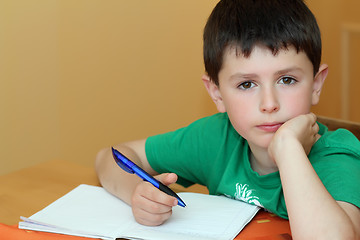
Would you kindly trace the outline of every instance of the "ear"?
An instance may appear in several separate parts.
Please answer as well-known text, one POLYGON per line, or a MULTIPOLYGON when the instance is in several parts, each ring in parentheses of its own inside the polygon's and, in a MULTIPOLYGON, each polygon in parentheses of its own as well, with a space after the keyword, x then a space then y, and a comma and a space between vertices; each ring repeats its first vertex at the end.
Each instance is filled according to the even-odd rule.
POLYGON ((204 74, 202 77, 202 80, 210 96, 214 102, 219 112, 226 112, 225 106, 218 86, 212 81, 208 75, 204 74))
POLYGON ((328 74, 328 65, 324 64, 322 64, 319 68, 319 70, 317 74, 315 75, 314 80, 313 86, 312 101, 312 105, 317 105, 320 99, 320 96, 323 85, 328 74))

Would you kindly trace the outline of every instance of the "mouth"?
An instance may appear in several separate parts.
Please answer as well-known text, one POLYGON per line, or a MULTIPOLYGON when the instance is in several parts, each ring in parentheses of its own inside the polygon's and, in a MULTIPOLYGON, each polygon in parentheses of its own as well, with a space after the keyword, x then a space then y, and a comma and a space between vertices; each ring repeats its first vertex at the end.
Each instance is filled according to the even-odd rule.
POLYGON ((282 125, 284 123, 264 123, 266 124, 257 125, 256 127, 261 130, 267 132, 273 133, 277 131, 282 125))

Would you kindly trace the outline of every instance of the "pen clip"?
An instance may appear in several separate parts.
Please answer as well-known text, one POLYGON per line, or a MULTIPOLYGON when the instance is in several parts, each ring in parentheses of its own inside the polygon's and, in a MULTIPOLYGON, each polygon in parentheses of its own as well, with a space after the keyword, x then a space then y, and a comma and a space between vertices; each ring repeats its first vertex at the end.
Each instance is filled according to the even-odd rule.
POLYGON ((135 172, 124 163, 128 161, 128 160, 125 156, 118 151, 112 147, 112 151, 113 157, 116 163, 125 171, 129 173, 134 174, 134 173, 135 172))

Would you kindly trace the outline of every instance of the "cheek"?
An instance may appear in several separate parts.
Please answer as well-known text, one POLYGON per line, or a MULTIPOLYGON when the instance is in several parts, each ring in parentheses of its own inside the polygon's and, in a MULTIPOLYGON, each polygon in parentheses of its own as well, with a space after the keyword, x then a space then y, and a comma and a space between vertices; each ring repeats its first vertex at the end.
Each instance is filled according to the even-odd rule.
POLYGON ((251 103, 251 102, 246 101, 246 99, 245 98, 241 96, 231 95, 229 96, 225 95, 224 100, 224 104, 229 117, 231 116, 233 118, 239 118, 240 116, 246 118, 246 117, 253 107, 251 103))
POLYGON ((243 136, 241 137, 247 138, 249 129, 250 129, 251 124, 250 126, 249 122, 250 122, 248 118, 246 117, 239 118, 238 115, 231 115, 228 113, 229 114, 229 118, 231 122, 232 125, 239 135, 243 136))
POLYGON ((253 117, 257 114, 253 112, 255 108, 251 103, 251 100, 250 102, 242 99, 237 99, 237 101, 229 104, 226 107, 229 118, 233 126, 237 131, 240 135, 246 135, 246 132, 253 121, 253 117), (238 103, 241 102, 241 104, 238 103))
POLYGON ((282 106, 283 110, 293 117, 300 115, 309 113, 312 105, 311 98, 309 94, 305 95, 304 93, 299 93, 297 94, 295 93, 283 101, 282 106), (306 96, 309 95, 309 97, 303 97, 306 96))

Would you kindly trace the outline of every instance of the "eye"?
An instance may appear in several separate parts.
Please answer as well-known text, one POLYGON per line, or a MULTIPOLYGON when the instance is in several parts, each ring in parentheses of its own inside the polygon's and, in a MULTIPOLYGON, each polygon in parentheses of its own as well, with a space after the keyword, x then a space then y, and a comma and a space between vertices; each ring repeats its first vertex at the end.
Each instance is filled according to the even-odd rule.
POLYGON ((293 78, 294 77, 284 76, 286 77, 282 77, 279 81, 280 84, 290 85, 295 83, 298 81, 293 78))
POLYGON ((238 88, 242 89, 243 90, 247 90, 252 88, 257 85, 254 85, 256 84, 250 81, 245 81, 247 82, 241 82, 243 83, 239 84, 238 88))

